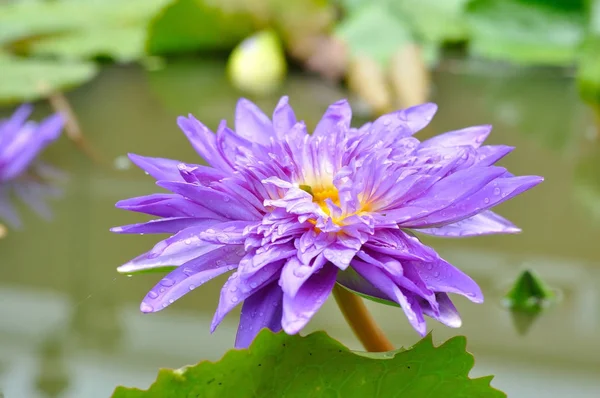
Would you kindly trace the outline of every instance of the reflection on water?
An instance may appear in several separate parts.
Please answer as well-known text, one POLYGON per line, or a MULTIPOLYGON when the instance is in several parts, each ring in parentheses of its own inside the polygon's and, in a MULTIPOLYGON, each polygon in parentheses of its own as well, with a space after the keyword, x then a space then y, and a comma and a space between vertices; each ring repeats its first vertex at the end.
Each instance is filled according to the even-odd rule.
MULTIPOLYGON (((152 180, 122 160, 127 152, 195 161, 196 156, 175 124, 176 115, 191 112, 213 129, 222 117, 231 120, 238 94, 226 84, 220 63, 184 61, 159 72, 144 72, 134 68, 107 68, 100 79, 68 95, 87 137, 108 162, 95 166, 64 139, 46 152, 46 158, 72 175, 63 201, 53 203, 55 221, 47 224, 23 208, 26 229, 0 241, 2 276, 0 287, 0 386, 6 397, 108 397, 116 384, 148 386, 160 366, 178 367, 204 358, 216 359, 233 344, 237 319, 231 315, 214 335, 207 333, 223 277, 185 297, 165 311, 147 316, 138 312, 139 302, 159 276, 143 275, 130 278, 116 274, 115 267, 149 248, 158 238, 150 236, 116 236, 107 231, 112 226, 142 221, 142 216, 114 209, 116 200, 156 191, 152 180)), ((525 232, 517 236, 484 237, 461 240, 425 239, 451 261, 466 270, 480 283, 488 299, 482 306, 456 299, 465 323, 458 331, 430 323, 438 342, 458 333, 469 336, 469 348, 478 359, 474 374, 497 374, 494 384, 512 397, 593 397, 600 388, 600 338, 600 253, 597 249, 600 219, 590 215, 600 204, 599 145, 589 140, 590 116, 578 101, 571 79, 554 72, 522 71, 501 75, 484 68, 465 69, 459 64, 448 64, 434 76, 436 102, 440 104, 439 115, 421 137, 467 125, 489 123, 496 125, 489 141, 514 145, 518 149, 503 162, 516 174, 545 175, 546 181, 540 187, 500 207, 499 212, 521 226, 525 232), (498 300, 524 266, 534 269, 550 284, 562 290, 563 300, 559 306, 539 318, 525 337, 519 336, 498 300)), ((346 94, 309 77, 292 76, 283 91, 289 94, 298 115, 313 127, 327 105, 346 94)), ((396 345, 410 345, 419 339, 398 309, 369 304, 396 345)), ((359 348, 332 302, 328 302, 309 328, 323 329, 353 348, 359 348)), ((257 101, 265 109, 273 109, 277 97, 257 101)))

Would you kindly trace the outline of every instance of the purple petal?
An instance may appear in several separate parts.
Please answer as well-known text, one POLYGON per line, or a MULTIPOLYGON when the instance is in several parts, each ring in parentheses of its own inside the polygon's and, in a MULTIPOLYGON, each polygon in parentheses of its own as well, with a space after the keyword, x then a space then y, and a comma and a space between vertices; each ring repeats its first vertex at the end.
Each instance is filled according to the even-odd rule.
POLYGON ((426 216, 404 223, 403 226, 412 228, 433 227, 454 223, 473 216, 501 203, 537 185, 543 181, 543 177, 533 176, 520 176, 522 177, 498 178, 493 182, 488 184, 477 192, 462 200, 458 200, 454 203, 440 211, 430 213, 426 216))
POLYGON ((274 135, 274 132, 272 124, 268 117, 262 112, 259 107, 247 99, 241 98, 237 103, 235 115, 235 129, 237 134, 251 142, 259 143, 264 145, 268 145, 274 135))
POLYGON ((219 215, 213 211, 206 208, 179 195, 169 194, 152 194, 144 196, 131 198, 117 202, 116 207, 121 209, 148 214, 161 217, 189 217, 223 219, 223 216, 219 215))
POLYGON ((392 300, 389 296, 385 294, 371 283, 365 279, 351 267, 350 267, 344 271, 338 272, 336 279, 337 283, 352 291, 381 300, 388 301, 392 300))
POLYGON ((111 232, 125 234, 159 234, 166 233, 175 234, 184 229, 192 227, 208 228, 213 225, 220 222, 219 220, 209 219, 204 219, 184 217, 179 217, 175 218, 167 218, 152 220, 144 223, 132 224, 111 228, 111 232))
POLYGON ((199 234, 205 229, 203 226, 187 228, 168 238, 156 244, 153 249, 146 253, 139 256, 118 268, 118 272, 130 274, 156 268, 161 268, 165 266, 179 266, 195 258, 219 248, 222 246, 208 243, 199 238, 199 234))
POLYGON ((247 203, 243 203, 227 194, 213 189, 183 182, 157 181, 157 185, 190 199, 197 203, 202 205, 228 219, 235 220, 254 220, 258 219, 262 216, 254 207, 247 203))
POLYGON ((285 332, 292 335, 298 333, 309 321, 321 307, 330 294, 335 283, 337 272, 337 268, 331 265, 326 265, 318 272, 306 281, 294 297, 291 297, 286 294, 283 295, 283 312, 282 325, 285 332))
POLYGON ((420 144, 420 148, 435 147, 447 147, 470 146, 476 148, 480 147, 492 130, 492 125, 483 125, 481 126, 475 126, 466 128, 459 130, 447 132, 436 136, 425 141, 420 144))
POLYGON ((420 221, 427 216, 438 211, 443 214, 446 208, 455 203, 462 204, 465 202, 463 198, 476 196, 475 194, 481 191, 484 186, 495 179, 497 179, 507 170, 500 167, 490 166, 492 167, 473 168, 460 170, 441 180, 435 184, 424 194, 420 197, 404 205, 397 210, 387 212, 386 216, 405 227, 420 225, 425 226, 429 226, 420 221))
POLYGON ((522 231, 510 222, 497 214, 489 210, 484 212, 463 220, 437 228, 429 228, 419 229, 416 231, 429 235, 445 237, 464 237, 493 234, 514 234, 522 231))
POLYGON ((146 157, 130 153, 127 155, 131 161, 140 168, 157 180, 184 181, 179 172, 178 166, 181 162, 175 160, 160 158, 146 157))
POLYGON ((298 291, 302 286, 312 275, 320 270, 324 266, 327 260, 322 254, 316 257, 310 264, 303 264, 296 256, 292 257, 288 260, 283 268, 279 282, 279 284, 287 296, 295 297, 298 291))
POLYGON ((140 307, 142 312, 154 312, 162 310, 187 293, 215 277, 233 269, 239 261, 240 256, 229 247, 222 247, 185 263, 178 267, 161 280, 155 287, 150 290, 143 300, 140 307))
POLYGON ((419 131, 429 124, 437 110, 437 105, 433 103, 426 103, 381 116, 372 123, 372 130, 383 134, 391 134, 399 138, 412 135, 419 131))
POLYGON ((20 132, 27 119, 33 111, 33 106, 30 104, 23 104, 17 108, 11 116, 11 117, 5 120, 0 119, 0 153, 9 145, 20 132))
POLYGON ((352 112, 350 105, 346 100, 341 100, 330 105, 317 125, 314 131, 313 136, 317 137, 322 136, 326 137, 338 132, 339 128, 338 126, 343 126, 343 131, 347 131, 350 127, 352 112))
POLYGON ((475 164, 479 166, 488 166, 493 164, 514 150, 516 148, 509 146, 500 145, 496 146, 483 146, 477 149, 477 159, 475 164))
POLYGON ((410 293, 405 293, 392 279, 392 278, 383 271, 371 265, 355 259, 352 264, 355 271, 388 296, 389 299, 396 302, 401 306, 411 325, 422 335, 426 335, 426 326, 421 309, 417 302, 410 293))
POLYGON ((243 244, 245 240, 244 233, 243 234, 245 228, 251 226, 255 222, 241 221, 227 221, 229 222, 224 222, 213 225, 209 228, 200 233, 199 238, 205 241, 216 244, 243 244))
POLYGON ((436 320, 449 327, 458 328, 463 324, 459 313, 446 293, 436 293, 436 298, 438 305, 438 313, 432 310, 428 303, 421 299, 421 307, 424 314, 436 320))
POLYGON ((223 319, 234 307, 272 282, 278 279, 283 262, 275 262, 269 264, 262 268, 261 272, 256 273, 247 279, 243 279, 239 277, 237 272, 233 273, 223 286, 221 290, 219 303, 211 324, 211 333, 214 331, 223 319))
POLYGON ((273 115, 273 126, 278 139, 284 139, 288 133, 297 122, 296 117, 292 108, 289 104, 287 96, 283 96, 280 100, 275 109, 273 115))
POLYGON ((14 138, 12 142, 8 143, 4 150, 3 156, 7 156, 10 160, 4 167, 0 169, 0 179, 7 180, 14 178, 23 172, 46 146, 57 139, 59 137, 63 127, 64 121, 60 114, 56 114, 47 118, 38 125, 25 125, 14 138))
POLYGON ((282 293, 281 289, 276 282, 272 282, 247 298, 243 304, 240 316, 240 321, 236 337, 235 348, 248 348, 260 330, 266 327, 274 332, 280 331, 282 327, 282 293))
POLYGON ((232 168, 227 160, 222 157, 216 146, 216 139, 215 134, 210 131, 207 127, 190 114, 187 118, 183 117, 178 117, 177 122, 180 128, 186 135, 191 144, 196 151, 207 163, 216 168, 223 171, 231 171, 232 168))
POLYGON ((412 271, 417 273, 429 289, 435 292, 440 292, 460 294, 477 303, 482 303, 484 299, 480 288, 474 280, 454 266, 439 257, 437 260, 426 262, 416 262, 408 261, 402 263, 405 269, 412 267, 412 271))

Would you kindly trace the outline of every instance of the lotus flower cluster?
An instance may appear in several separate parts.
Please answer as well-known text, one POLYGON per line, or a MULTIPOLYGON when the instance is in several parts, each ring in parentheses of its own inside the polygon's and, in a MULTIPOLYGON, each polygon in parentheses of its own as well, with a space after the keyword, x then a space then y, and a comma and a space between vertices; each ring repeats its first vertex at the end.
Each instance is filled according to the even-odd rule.
POLYGON ((47 219, 50 215, 50 211, 44 199, 57 196, 60 192, 55 186, 49 185, 48 180, 62 175, 59 171, 37 160, 39 153, 59 137, 63 127, 63 118, 57 114, 49 117, 39 123, 27 120, 33 109, 30 105, 21 105, 11 117, 0 121, 0 219, 14 227, 18 227, 22 224, 11 200, 11 196, 15 195, 28 205, 41 216, 47 219))
POLYGON ((514 148, 506 146, 481 146, 492 127, 479 126, 448 132, 422 142, 412 136, 428 124, 438 107, 429 103, 388 114, 359 128, 351 128, 351 108, 345 100, 331 104, 311 135, 303 122, 297 120, 286 96, 276 106, 271 120, 249 100, 241 99, 236 108, 234 132, 223 120, 215 134, 193 116, 180 117, 177 122, 195 149, 209 166, 164 159, 129 155, 133 162, 157 180, 157 185, 172 193, 159 193, 120 201, 116 207, 160 217, 149 222, 114 228, 115 233, 171 233, 151 250, 118 268, 127 274, 168 266, 177 267, 148 292, 141 305, 142 312, 156 312, 218 275, 232 272, 222 289, 219 304, 211 326, 212 332, 232 308, 243 302, 235 347, 247 347, 261 327, 294 334, 301 330, 325 302, 336 283, 358 293, 399 304, 412 326, 422 335, 426 333, 425 315, 453 328, 462 323, 448 293, 460 294, 477 303, 484 301, 481 290, 473 280, 420 241, 413 232, 444 237, 459 237, 520 232, 514 225, 489 209, 541 183, 541 176, 515 176, 494 164, 514 148))

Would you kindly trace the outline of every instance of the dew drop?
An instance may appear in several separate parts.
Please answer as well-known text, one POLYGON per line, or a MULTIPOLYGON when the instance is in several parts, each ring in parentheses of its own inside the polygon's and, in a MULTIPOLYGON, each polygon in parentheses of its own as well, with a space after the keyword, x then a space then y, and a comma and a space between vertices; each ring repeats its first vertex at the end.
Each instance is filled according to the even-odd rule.
POLYGON ((145 302, 142 302, 140 306, 140 311, 146 313, 155 311, 154 310, 154 308, 150 305, 145 302))
POLYGON ((239 300, 237 296, 233 296, 231 299, 232 303, 237 303, 239 300))
POLYGON ((166 287, 170 287, 174 285, 175 282, 172 280, 167 278, 163 278, 160 283, 162 285, 166 287))
POLYGON ((192 239, 185 239, 184 243, 187 245, 190 245, 192 243, 191 240, 192 239))
POLYGON ((229 202, 230 201, 230 197, 228 196, 226 196, 222 199, 226 202, 229 202))
POLYGON ((500 188, 495 188, 494 190, 494 194, 496 195, 500 195, 501 191, 500 188))
POLYGON ((229 271, 231 271, 235 269, 235 266, 234 265, 230 265, 227 267, 229 271))
POLYGON ((192 269, 185 267, 183 270, 183 272, 185 275, 190 276, 194 274, 194 271, 192 269))
POLYGON ((228 290, 231 290, 229 291, 233 293, 236 292, 238 290, 237 286, 233 286, 228 290))
POLYGON ((207 229, 205 232, 205 233, 210 234, 214 234, 217 232, 213 229, 207 229))
POLYGON ((162 288, 159 289, 160 293, 164 293, 165 292, 165 288, 160 287, 162 288))
POLYGON ((440 274, 439 272, 435 271, 433 275, 434 275, 434 277, 438 278, 440 274))
POLYGON ((148 294, 147 296, 152 299, 156 299, 158 297, 158 293, 157 293, 153 290, 151 290, 148 294))
POLYGON ((426 266, 428 270, 432 270, 433 266, 432 264, 427 264, 427 266, 426 266))
POLYGON ((250 285, 252 289, 256 288, 257 287, 257 283, 256 282, 252 282, 250 285))
POLYGON ((168 305, 168 303, 166 302, 162 304, 163 308, 166 308, 168 305))
POLYGON ((217 260, 216 263, 217 266, 220 267, 224 266, 225 265, 225 261, 221 260, 217 260))
POLYGON ((488 204, 490 201, 490 199, 486 197, 484 200, 484 203, 488 204))
POLYGON ((171 305, 174 301, 174 299, 169 299, 169 303, 171 303, 171 305))
POLYGON ((195 289, 196 287, 196 286, 192 284, 192 285, 189 286, 189 290, 191 291, 195 289))

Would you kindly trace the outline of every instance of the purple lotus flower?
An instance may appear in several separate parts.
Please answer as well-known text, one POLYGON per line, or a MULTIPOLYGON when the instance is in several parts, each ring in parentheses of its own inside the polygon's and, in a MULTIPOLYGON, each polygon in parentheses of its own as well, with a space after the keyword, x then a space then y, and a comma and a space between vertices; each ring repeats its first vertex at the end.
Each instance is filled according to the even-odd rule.
POLYGON ((11 196, 14 194, 28 205, 41 216, 47 219, 51 214, 45 202, 45 198, 57 196, 60 192, 57 188, 49 184, 47 180, 63 176, 60 172, 48 165, 36 160, 40 152, 49 144, 59 137, 63 126, 63 121, 61 116, 57 114, 51 116, 39 123, 27 120, 33 109, 31 105, 21 105, 11 117, 0 121, 0 219, 15 227, 19 227, 21 223, 20 219, 11 202, 11 196))
POLYGON ((422 142, 412 136, 428 124, 438 107, 430 103, 391 113, 357 129, 350 127, 351 109, 345 100, 330 106, 310 136, 304 123, 297 120, 286 96, 282 98, 274 111, 272 121, 252 103, 242 98, 237 104, 234 132, 222 121, 215 134, 192 116, 178 118, 178 123, 194 147, 210 166, 183 163, 173 160, 129 155, 133 162, 157 180, 157 185, 170 191, 121 201, 116 207, 162 217, 145 223, 113 228, 114 233, 165 233, 173 235, 157 244, 153 249, 118 268, 127 274, 168 266, 177 267, 148 292, 141 305, 142 312, 156 312, 218 275, 235 270, 221 290, 220 301, 212 323, 212 332, 233 307, 243 302, 236 346, 246 348, 262 327, 294 334, 303 328, 329 296, 336 282, 357 293, 400 305, 412 326, 422 335, 426 333, 424 314, 454 328, 462 322, 447 293, 461 294, 475 302, 483 302, 481 290, 473 280, 419 241, 413 231, 435 236, 454 237, 520 232, 513 224, 488 209, 542 182, 541 176, 516 177, 494 163, 514 149, 506 146, 481 146, 492 127, 480 126, 449 132, 422 142))

